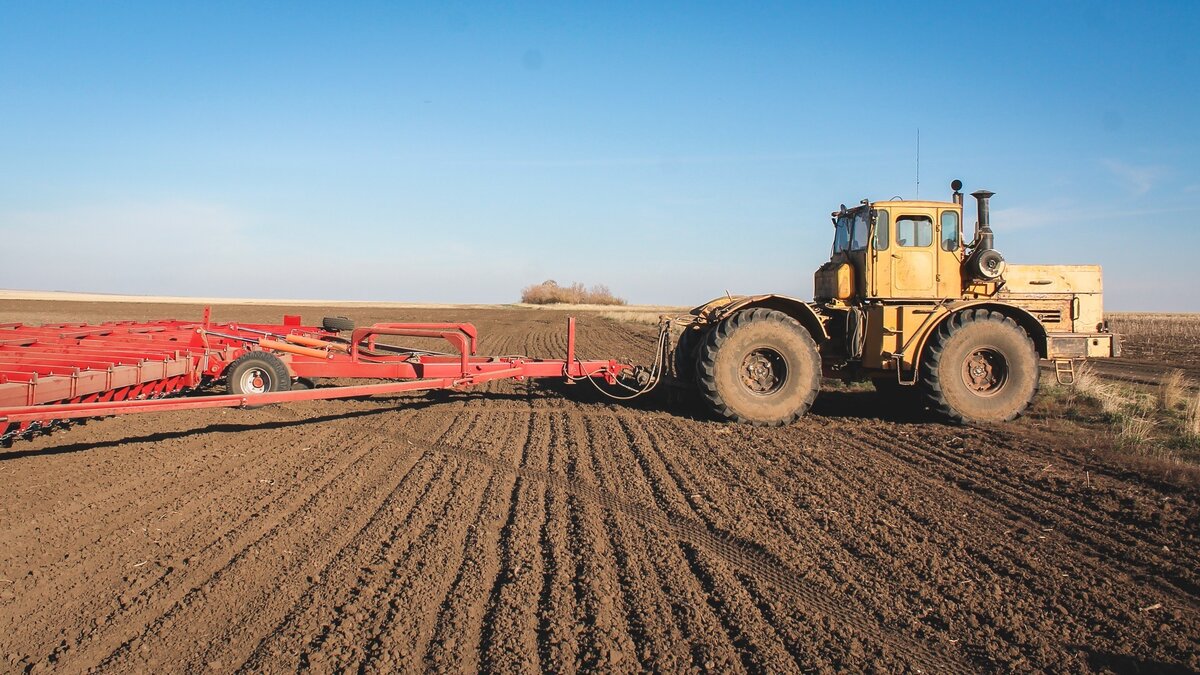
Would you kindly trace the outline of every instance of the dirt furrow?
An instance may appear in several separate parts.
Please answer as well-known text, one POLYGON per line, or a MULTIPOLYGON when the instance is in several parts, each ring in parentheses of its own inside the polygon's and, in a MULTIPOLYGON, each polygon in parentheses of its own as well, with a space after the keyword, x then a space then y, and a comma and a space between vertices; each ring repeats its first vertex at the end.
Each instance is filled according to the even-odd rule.
POLYGON ((1096 517, 1092 512, 1062 499, 1062 487, 1057 492, 1043 488, 1035 474, 1023 480, 1012 476, 1012 466, 1000 458, 982 464, 973 453, 965 454, 957 450, 949 451, 935 444, 916 442, 901 445, 876 438, 861 439, 866 444, 886 447, 896 452, 905 453, 952 480, 977 498, 985 500, 1010 515, 1009 519, 1046 533, 1061 544, 1076 547, 1082 544, 1090 550, 1092 560, 1104 561, 1105 566, 1118 565, 1126 568, 1126 573, 1133 574, 1152 567, 1166 597, 1182 593, 1195 597, 1200 594, 1194 565, 1179 564, 1180 540, 1167 532, 1179 532, 1174 529, 1138 528, 1133 536, 1119 520, 1096 517), (1173 546, 1175 550, 1171 557, 1164 555, 1164 548, 1170 552, 1173 546))
POLYGON ((446 493, 447 476, 453 468, 446 462, 439 461, 417 448, 420 458, 396 484, 387 498, 381 501, 364 526, 322 566, 317 566, 305 577, 306 589, 245 658, 240 670, 253 672, 272 671, 320 663, 324 657, 316 655, 326 636, 347 621, 347 610, 365 591, 365 583, 360 574, 365 570, 388 567, 397 561, 410 540, 411 533, 420 530, 446 493), (349 578, 355 581, 347 588, 345 583, 349 578))
MULTIPOLYGON (((427 469, 411 484, 405 479, 398 484, 361 528, 350 546, 344 546, 328 561, 317 581, 287 610, 283 620, 274 627, 270 640, 260 642, 246 664, 258 664, 283 652, 278 645, 285 640, 305 646, 299 653, 301 663, 311 665, 362 658, 361 645, 338 651, 335 643, 346 643, 345 632, 358 635, 368 621, 395 610, 395 606, 382 601, 390 598, 385 585, 402 582, 405 575, 396 571, 406 564, 417 537, 428 535, 440 522, 438 516, 454 499, 454 489, 467 473, 461 468, 426 453, 419 440, 403 440, 392 432, 395 423, 391 421, 376 431, 376 435, 407 445, 422 457, 420 464, 427 469), (339 581, 354 576, 355 582, 347 589, 339 581)), ((463 432, 473 427, 477 419, 461 424, 433 417, 440 430, 430 436, 458 439, 463 432)))
POLYGON ((868 562, 878 557, 856 548, 855 544, 873 548, 871 540, 838 538, 825 531, 820 515, 841 506, 847 492, 839 475, 830 476, 831 483, 819 482, 822 494, 804 495, 810 508, 795 510, 791 496, 776 495, 771 485, 754 475, 745 475, 710 446, 716 445, 710 437, 657 441, 658 437, 670 439, 674 436, 674 424, 668 423, 650 434, 649 446, 657 451, 663 463, 671 466, 681 485, 694 492, 692 500, 709 528, 743 549, 760 550, 803 574, 812 594, 822 597, 821 607, 836 603, 840 606, 832 618, 862 625, 862 617, 877 617, 883 630, 866 632, 858 637, 877 650, 884 647, 905 649, 911 641, 920 649, 921 637, 899 638, 909 630, 887 613, 880 614, 878 605, 865 600, 854 581, 875 575, 868 562), (757 485, 755 490, 738 489, 749 485, 757 485), (664 448, 673 448, 669 457, 664 448))
MULTIPOLYGON (((760 548, 726 538, 722 533, 714 533, 705 525, 694 521, 667 518, 659 511, 625 503, 610 494, 581 483, 562 479, 539 472, 507 466, 482 453, 462 448, 438 446, 439 451, 471 457, 486 465, 514 472, 523 477, 534 478, 600 503, 609 508, 618 509, 669 534, 667 542, 674 547, 676 561, 681 558, 678 547, 670 537, 675 537, 712 551, 737 568, 771 583, 801 602, 807 603, 835 624, 883 644, 893 653, 911 662, 946 672, 957 672, 965 667, 959 658, 947 652, 940 646, 904 638, 860 612, 829 596, 828 591, 803 579, 793 570, 767 555, 760 548)), ((664 553, 656 549, 655 564, 659 564, 664 553)))
MULTIPOLYGON (((500 567, 489 591, 478 646, 482 668, 489 671, 532 672, 546 669, 540 665, 536 631, 538 623, 537 606, 529 600, 538 596, 543 569, 538 545, 539 531, 544 520, 543 503, 545 486, 518 475, 510 490, 508 511, 500 536, 500 567)), ((519 455, 517 466, 523 466, 530 462, 530 454, 545 455, 550 435, 544 427, 534 427, 531 417, 527 423, 526 438, 519 455)), ((512 466, 501 460, 492 460, 502 466, 512 466)))
POLYGON ((477 473, 457 460, 450 459, 452 469, 446 481, 446 493, 440 507, 430 508, 424 524, 400 533, 405 545, 396 547, 397 555, 389 564, 382 561, 362 569, 355 582, 356 593, 352 601, 340 605, 340 620, 335 620, 334 629, 323 636, 318 650, 309 651, 309 664, 320 662, 323 667, 338 671, 379 672, 407 661, 407 654, 421 654, 428 636, 409 624, 435 618, 429 614, 440 604, 441 597, 427 597, 422 594, 427 586, 441 581, 444 560, 439 561, 437 555, 456 535, 464 533, 465 525, 454 525, 465 513, 476 510, 481 493, 473 488, 477 473))
MULTIPOLYGON (((577 597, 574 593, 572 571, 576 565, 573 552, 567 545, 568 518, 566 492, 549 485, 544 487, 542 507, 544 516, 538 542, 544 577, 539 589, 537 641, 539 658, 544 669, 557 663, 563 672, 575 672, 575 655, 579 652, 578 637, 573 621, 578 617, 577 597)), ((564 481, 569 457, 578 452, 578 441, 570 432, 568 424, 559 416, 551 416, 548 427, 551 435, 544 475, 555 475, 564 481)))
MULTIPOLYGON (((725 592, 724 588, 718 589, 710 576, 702 578, 693 571, 693 575, 708 595, 710 607, 715 615, 722 620, 722 626, 731 646, 741 654, 743 664, 773 665, 773 672, 788 672, 793 665, 783 650, 774 651, 769 645, 774 632, 771 627, 761 622, 761 616, 742 615, 759 635, 747 639, 740 626, 728 620, 718 610, 721 601, 713 602, 714 594, 725 592)), ((634 443, 616 443, 610 434, 596 434, 593 427, 590 437, 600 440, 590 444, 595 472, 594 483, 601 485, 620 485, 624 467, 630 464, 629 458, 633 453, 634 443)), ((661 632, 650 628, 645 620, 642 604, 629 601, 637 596, 633 592, 629 575, 618 572, 616 582, 620 588, 620 595, 625 601, 624 609, 628 630, 637 643, 634 647, 636 655, 641 659, 640 668, 651 669, 653 662, 652 635, 661 638, 661 632)), ((615 509, 605 508, 602 516, 607 534, 607 543, 613 558, 612 569, 623 570, 631 556, 637 556, 621 546, 625 540, 619 531, 630 526, 625 515, 615 509)), ((661 618, 668 621, 672 615, 670 600, 660 593, 663 604, 651 601, 649 607, 662 610, 661 618)), ((656 574, 642 555, 646 574, 656 574)), ((683 658, 686 663, 687 654, 679 654, 683 658)))
POLYGON ((224 553, 189 575, 188 584, 180 586, 179 591, 147 608, 151 617, 133 637, 127 639, 99 663, 114 666, 127 662, 139 663, 159 643, 173 644, 176 658, 180 649, 200 649, 206 646, 185 640, 176 644, 176 633, 200 622, 219 625, 228 642, 236 643, 241 620, 270 623, 267 607, 283 612, 289 602, 279 597, 279 590, 299 594, 299 588, 285 582, 303 574, 299 571, 315 563, 309 559, 332 555, 345 533, 361 530, 367 512, 337 506, 348 499, 355 504, 374 504, 392 489, 390 479, 393 472, 406 473, 418 455, 407 445, 402 448, 359 444, 365 451, 326 481, 310 483, 310 490, 265 516, 257 527, 229 540, 224 553), (222 593, 227 589, 237 589, 238 605, 196 603, 196 599, 222 593), (259 575, 254 570, 282 566, 281 575, 259 575))
MULTIPOLYGON (((96 527, 76 538, 77 543, 45 542, 48 547, 80 550, 82 554, 54 563, 56 578, 64 581, 46 588, 60 598, 59 606, 91 594, 97 579, 115 579, 128 575, 131 555, 142 560, 159 557, 161 551, 180 549, 192 551, 191 558, 202 558, 210 547, 218 545, 276 502, 301 489, 305 482, 320 479, 321 475, 354 458, 353 454, 327 441, 334 431, 330 429, 307 440, 314 449, 306 463, 297 469, 294 457, 284 451, 288 445, 262 444, 264 458, 251 469, 238 468, 241 475, 230 476, 230 470, 181 477, 199 482, 171 481, 170 476, 150 481, 178 483, 170 495, 153 494, 137 502, 138 510, 113 508, 122 518, 109 515, 92 522, 105 528, 99 533, 96 527), (125 552, 119 556, 96 555, 91 553, 108 549, 125 552), (215 502, 190 498, 197 493, 210 495, 215 502)), ((39 612, 55 614, 57 609, 40 605, 22 609, 22 623, 37 622, 39 612)), ((94 608, 80 613, 95 616, 104 612, 94 608)), ((134 598, 141 595, 146 588, 130 589, 134 598)), ((61 530, 69 534, 80 534, 72 530, 61 530)), ((131 480, 134 486, 143 481, 131 480)))
MULTIPOLYGON (((385 650, 409 651, 415 654, 433 652, 430 667, 444 667, 437 662, 438 648, 454 650, 462 636, 450 634, 437 646, 431 642, 439 613, 444 609, 453 581, 446 571, 460 569, 467 552, 466 541, 470 535, 473 523, 480 518, 487 504, 506 488, 511 489, 509 476, 469 467, 470 478, 460 487, 453 490, 451 503, 426 536, 421 537, 404 557, 411 565, 411 570, 395 570, 393 577, 405 579, 404 585, 387 591, 391 606, 380 626, 367 638, 368 650, 366 657, 356 668, 361 672, 386 672, 400 665, 393 657, 385 655, 385 650)), ((475 429, 480 435, 498 440, 501 446, 515 449, 528 447, 529 437, 528 426, 506 424, 507 420, 498 420, 499 424, 481 425, 475 429)))
MULTIPOLYGON (((186 496, 197 481, 206 481, 213 490, 230 490, 229 481, 247 467, 257 467, 265 458, 270 459, 284 446, 273 440, 265 444, 254 444, 225 453, 220 444, 221 432, 208 432, 214 440, 205 446, 206 452, 192 452, 173 456, 157 446, 186 446, 186 437, 200 433, 193 429, 191 433, 181 432, 181 439, 163 441, 157 435, 125 440, 129 446, 156 447, 155 453, 125 452, 114 458, 108 472, 100 473, 98 478, 90 478, 95 471, 65 471, 56 477, 58 481, 70 483, 77 491, 68 498, 38 502, 38 518, 16 523, 4 532, 3 544, 15 555, 30 555, 50 548, 85 549, 112 535, 114 515, 119 514, 126 521, 155 520, 155 513, 165 505, 177 504, 186 496), (77 524, 72 528, 50 531, 51 540, 43 532, 46 521, 77 524), (176 466, 166 468, 154 460, 159 458, 176 466), (131 512, 131 505, 141 511, 131 512)), ((247 425, 239 428, 239 432, 270 439, 274 435, 247 425)), ((9 504, 21 501, 20 493, 8 494, 9 504)), ((323 429, 317 435, 323 437, 330 435, 333 430, 323 429)), ((225 411, 203 411, 206 416, 215 416, 225 411)), ((125 420, 113 419, 105 421, 117 425, 125 420)))
MULTIPOLYGON (((972 641, 981 652, 1008 658, 1012 656, 996 646, 996 635, 989 626, 1004 628, 1005 641, 1018 645, 1022 653, 1036 664, 1048 654, 1044 635, 1058 633, 1097 646, 1107 644, 1119 649, 1130 624, 1154 630, 1148 642, 1178 643, 1192 641, 1178 622, 1196 621, 1196 603, 1179 599, 1191 594, 1169 586, 1164 590, 1160 567, 1138 565, 1125 556, 1090 553, 1080 556, 1073 530, 1057 520, 1048 521, 1031 515, 1028 507, 1003 500, 987 499, 994 512, 976 509, 978 490, 972 489, 957 499, 970 513, 977 534, 970 539, 983 540, 1002 534, 996 547, 971 546, 973 558, 985 564, 992 574, 981 574, 977 565, 972 575, 983 589, 959 588, 949 596, 968 594, 952 604, 964 607, 992 604, 990 594, 1000 599, 1022 587, 1038 589, 1034 597, 1013 602, 1002 615, 976 619, 973 612, 961 618, 978 635, 972 641), (1135 609, 1157 603, 1172 607, 1172 619, 1164 622, 1135 609), (1100 597, 1095 597, 1097 588, 1103 589, 1100 597)), ((1104 536, 1104 526, 1088 531, 1083 541, 1104 536)), ((889 444, 892 451, 902 455, 910 445, 889 444)), ((988 471, 976 472, 970 482, 987 480, 988 471)), ((942 595, 938 602, 944 605, 948 596, 942 595)), ((878 439, 869 439, 868 444, 879 444, 878 439)))
POLYGON ((498 472, 492 472, 475 519, 469 526, 464 544, 465 554, 436 617, 436 624, 423 657, 425 667, 452 672, 477 672, 479 668, 477 647, 484 628, 483 620, 491 582, 500 572, 499 554, 500 532, 496 524, 503 521, 512 477, 498 472))
MULTIPOLYGON (((568 496, 567 510, 569 515, 568 542, 575 554, 574 585, 578 607, 586 618, 575 659, 580 669, 587 671, 631 668, 636 664, 634 647, 624 609, 618 606, 620 595, 613 554, 604 534, 602 506, 571 492, 568 496)), ((596 439, 591 433, 586 433, 586 442, 575 444, 576 459, 568 465, 574 470, 566 477, 572 481, 594 485, 599 483, 596 472, 596 452, 597 440, 607 445, 605 438, 596 439)), ((583 429, 567 427, 564 435, 579 439, 583 429)))
MULTIPOLYGON (((55 662, 61 661, 69 651, 76 657, 98 643, 102 650, 121 625, 137 625, 147 613, 178 596, 189 583, 223 566, 231 544, 242 541, 263 526, 273 503, 294 504, 310 497, 312 489, 342 476, 348 468, 369 452, 370 446, 363 446, 359 452, 328 456, 326 465, 318 468, 312 482, 295 481, 281 486, 258 510, 248 510, 232 522, 220 519, 200 520, 211 524, 207 535, 182 528, 186 521, 175 521, 188 554, 183 557, 172 555, 173 546, 143 540, 141 546, 127 548, 121 539, 100 542, 89 558, 99 563, 71 570, 48 585, 47 590, 61 599, 54 605, 40 605, 25 612, 12 634, 19 639, 21 631, 40 631, 40 626, 60 621, 64 607, 70 607, 79 620, 75 627, 60 631, 61 640, 47 658, 55 662), (121 590, 110 597, 87 594, 98 583, 121 590)), ((205 506, 210 513, 214 505, 204 500, 205 506)))

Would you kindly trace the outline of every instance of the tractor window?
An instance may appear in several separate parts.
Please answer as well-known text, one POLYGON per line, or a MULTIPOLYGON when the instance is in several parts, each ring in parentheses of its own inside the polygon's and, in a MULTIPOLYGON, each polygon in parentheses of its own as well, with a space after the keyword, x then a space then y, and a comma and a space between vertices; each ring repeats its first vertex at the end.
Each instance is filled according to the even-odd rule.
POLYGON ((902 216, 896 221, 897 243, 903 247, 922 247, 929 246, 932 242, 932 220, 927 216, 902 216))
POLYGON ((869 226, 868 228, 869 216, 865 208, 859 210, 853 219, 851 234, 851 239, 850 250, 854 251, 858 251, 866 249, 868 242, 869 226))
POLYGON ((851 219, 847 216, 842 216, 837 219, 835 227, 835 238, 833 246, 833 253, 836 254, 846 251, 849 246, 850 236, 849 228, 851 219))
POLYGON ((943 250, 951 252, 957 251, 960 247, 959 228, 959 219, 957 211, 944 211, 941 216, 941 246, 943 250))
POLYGON ((885 210, 878 210, 876 216, 873 246, 874 250, 886 250, 889 245, 889 213, 885 210))

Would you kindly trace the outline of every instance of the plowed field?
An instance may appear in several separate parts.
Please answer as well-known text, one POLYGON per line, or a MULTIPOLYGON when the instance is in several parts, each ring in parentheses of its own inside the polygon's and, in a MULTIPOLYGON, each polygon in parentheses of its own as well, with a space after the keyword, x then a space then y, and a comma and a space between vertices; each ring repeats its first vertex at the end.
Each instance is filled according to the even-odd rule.
MULTIPOLYGON (((1032 419, 986 430, 899 419, 879 410, 871 392, 825 391, 813 413, 787 429, 760 429, 714 423, 656 401, 623 406, 600 399, 586 387, 497 382, 482 391, 111 418, 15 445, 0 456, 0 670, 215 671, 622 671, 890 672, 1051 671, 1185 672, 1200 668, 1200 500, 1195 489, 1162 484, 1096 458, 1080 439, 1061 439, 1032 419)), ((470 320, 479 325, 483 353, 562 356, 564 315, 546 310, 353 310, 356 320, 470 320)), ((0 307, 3 322, 199 316, 199 309, 175 306, 9 302, 0 307)), ((585 315, 580 318, 580 356, 649 358, 654 329, 585 315)), ((217 318, 275 320, 295 308, 217 308, 217 318)))

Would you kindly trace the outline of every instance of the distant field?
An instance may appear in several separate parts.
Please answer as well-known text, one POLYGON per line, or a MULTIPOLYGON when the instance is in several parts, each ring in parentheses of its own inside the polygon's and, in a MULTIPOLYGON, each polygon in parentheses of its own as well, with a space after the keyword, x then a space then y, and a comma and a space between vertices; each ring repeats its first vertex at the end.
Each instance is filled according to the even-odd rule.
POLYGON ((1200 313, 1131 313, 1111 313, 1107 315, 1111 328, 1122 336, 1123 357, 1158 361, 1179 366, 1200 366, 1200 354, 1196 349, 1200 336, 1200 313))
POLYGON ((597 311, 615 315, 611 318, 622 318, 627 314, 686 313, 689 307, 661 305, 601 305, 564 303, 547 305, 520 303, 483 304, 479 303, 443 303, 340 300, 203 297, 105 294, 58 291, 40 291, 0 289, 0 300, 38 300, 60 302, 96 302, 203 305, 250 305, 284 307, 288 306, 428 309, 457 308, 487 308, 508 307, 541 310, 574 311, 597 311))

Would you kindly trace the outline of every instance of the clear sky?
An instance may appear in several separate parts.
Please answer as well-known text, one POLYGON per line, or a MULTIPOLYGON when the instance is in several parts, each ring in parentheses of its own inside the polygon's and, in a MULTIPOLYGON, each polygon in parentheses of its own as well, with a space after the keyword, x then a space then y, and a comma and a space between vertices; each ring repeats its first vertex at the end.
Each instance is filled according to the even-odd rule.
POLYGON ((1200 230, 1185 215, 1200 198, 1200 3, 706 3, 470 3, 0 2, 0 287, 128 293, 477 302, 514 302, 522 286, 547 279, 605 284, 636 303, 696 304, 723 293, 781 292, 810 297, 813 271, 829 254, 829 211, 864 198, 914 197, 916 129, 921 135, 920 197, 948 199, 951 178, 992 190, 997 247, 1013 262, 1101 263, 1110 310, 1200 310, 1200 230))

